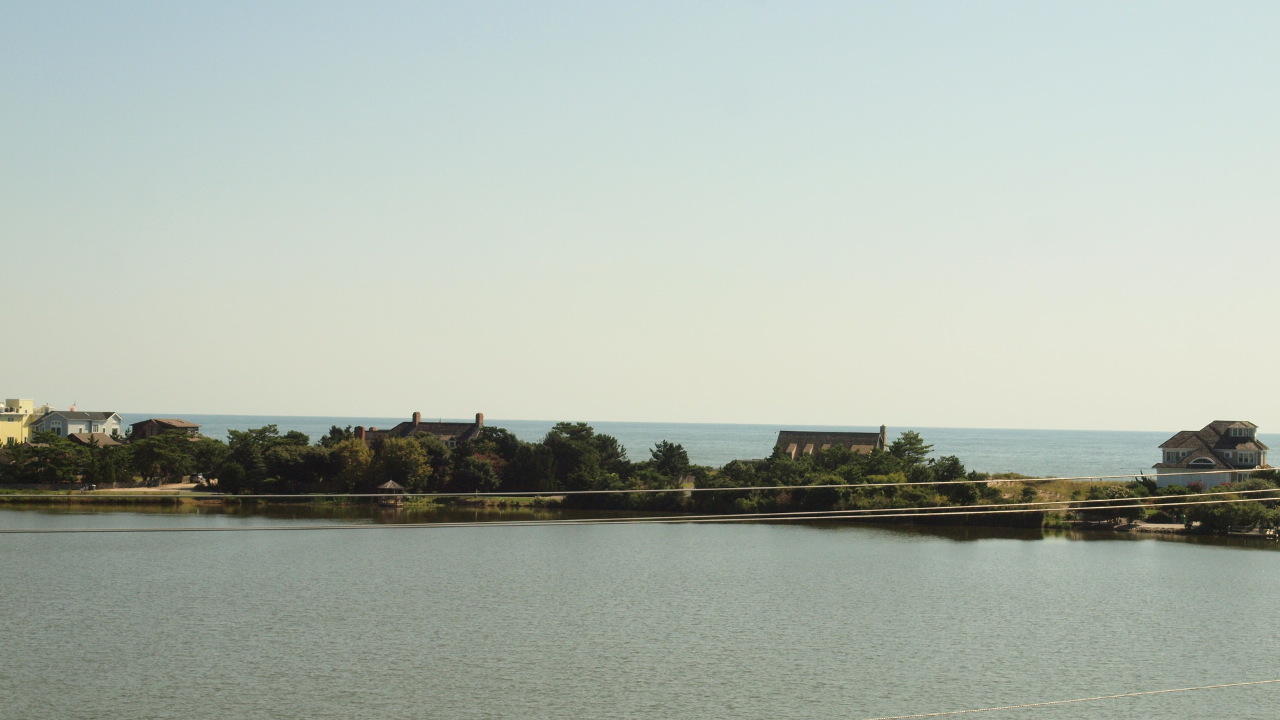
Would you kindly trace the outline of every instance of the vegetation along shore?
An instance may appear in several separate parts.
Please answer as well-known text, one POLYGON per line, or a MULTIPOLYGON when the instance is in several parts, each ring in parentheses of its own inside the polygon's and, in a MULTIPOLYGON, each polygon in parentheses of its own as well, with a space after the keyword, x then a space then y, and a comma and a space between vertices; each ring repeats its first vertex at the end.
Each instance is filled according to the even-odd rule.
POLYGON ((917 432, 906 431, 883 449, 860 452, 837 446, 794 458, 781 451, 759 460, 736 460, 717 468, 691 464, 683 446, 664 440, 653 445, 648 458, 633 462, 616 439, 583 423, 560 422, 539 442, 525 442, 500 427, 483 427, 465 440, 450 444, 429 432, 404 437, 372 436, 335 425, 314 444, 301 432, 280 433, 274 425, 229 433, 228 442, 174 431, 117 445, 81 446, 50 433, 0 451, 0 503, 44 503, 54 499, 45 493, 74 496, 60 499, 136 507, 202 503, 368 502, 391 493, 406 493, 410 506, 471 505, 694 515, 841 517, 883 522, 1017 526, 1080 526, 1213 533, 1245 532, 1274 535, 1280 524, 1280 496, 1275 471, 1259 471, 1245 482, 1216 486, 1209 493, 1198 482, 1158 488, 1148 477, 1125 482, 1079 481, 972 472, 955 456, 929 457, 931 448, 917 432), (188 480, 182 494, 122 494, 108 489, 144 489, 188 480))

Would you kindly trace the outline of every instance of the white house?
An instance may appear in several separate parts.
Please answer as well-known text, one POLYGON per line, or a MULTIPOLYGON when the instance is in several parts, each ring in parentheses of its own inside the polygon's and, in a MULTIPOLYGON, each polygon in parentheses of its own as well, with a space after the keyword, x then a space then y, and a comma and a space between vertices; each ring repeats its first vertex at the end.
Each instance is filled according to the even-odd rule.
POLYGON ((1198 481, 1208 486, 1245 480, 1253 470, 1271 469, 1266 462, 1266 452, 1269 448, 1257 439, 1257 425, 1247 421, 1220 421, 1211 422, 1199 431, 1181 431, 1161 445, 1162 460, 1153 466, 1157 473, 1157 485, 1162 486, 1198 481), (1206 473, 1219 470, 1223 472, 1181 478, 1176 475, 1190 473, 1206 473))
POLYGON ((112 412, 77 411, 73 409, 66 411, 49 411, 36 420, 31 427, 32 434, 48 431, 63 437, 76 433, 103 433, 109 435, 122 435, 122 420, 119 414, 112 412))

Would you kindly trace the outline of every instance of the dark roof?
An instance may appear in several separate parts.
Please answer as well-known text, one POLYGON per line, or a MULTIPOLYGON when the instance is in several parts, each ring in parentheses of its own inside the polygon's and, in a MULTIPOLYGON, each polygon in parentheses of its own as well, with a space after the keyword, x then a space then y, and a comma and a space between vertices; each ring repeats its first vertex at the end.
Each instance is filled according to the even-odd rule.
MULTIPOLYGON (((1247 428, 1256 432, 1257 425, 1247 421, 1227 421, 1220 420, 1211 422, 1199 431, 1181 431, 1159 446, 1162 449, 1188 450, 1188 455, 1173 462, 1156 463, 1155 468, 1209 468, 1204 462, 1193 465, 1197 460, 1211 460, 1213 469, 1241 469, 1227 460, 1219 453, 1230 451, 1243 451, 1262 452, 1270 449, 1255 437, 1231 436, 1228 431, 1233 428, 1247 428)), ((1263 457, 1259 455, 1257 468, 1268 468, 1263 457)))
POLYGON ((107 433, 72 433, 67 435, 67 439, 82 445, 90 445, 95 443, 99 446, 111 446, 123 444, 107 433))
POLYGON ((838 445, 851 450, 870 452, 872 449, 884 449, 884 436, 882 432, 797 431, 784 430, 779 432, 775 448, 793 456, 810 452, 819 452, 826 447, 838 445))
POLYGON ((81 420, 100 421, 107 420, 118 414, 114 412, 82 411, 70 411, 52 410, 40 417, 37 422, 52 415, 58 415, 69 420, 81 420))
POLYGON ((1189 449, 1196 448, 1202 444, 1214 450, 1241 450, 1264 451, 1270 448, 1255 437, 1230 436, 1229 430, 1234 427, 1243 427, 1256 431, 1257 427, 1254 423, 1247 421, 1233 421, 1215 420, 1198 431, 1181 431, 1159 446, 1162 449, 1170 448, 1189 449))
POLYGON ((130 427, 136 427, 150 423, 154 423, 174 429, 198 429, 201 425, 180 419, 162 418, 153 418, 133 423, 130 427))
POLYGON ((469 441, 478 433, 482 426, 476 423, 456 422, 418 422, 407 421, 402 422, 391 428, 379 430, 371 429, 366 432, 366 438, 371 439, 378 437, 408 437, 418 434, 433 434, 445 440, 454 440, 460 442, 469 441))

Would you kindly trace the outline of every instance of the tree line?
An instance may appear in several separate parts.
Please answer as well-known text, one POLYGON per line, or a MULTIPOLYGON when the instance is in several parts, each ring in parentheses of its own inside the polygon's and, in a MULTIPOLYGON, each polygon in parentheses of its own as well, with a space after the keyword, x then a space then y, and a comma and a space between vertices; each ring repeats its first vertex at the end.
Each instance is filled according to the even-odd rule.
MULTIPOLYGON (((192 477, 214 479, 219 492, 252 494, 372 493, 389 480, 414 493, 536 493, 561 496, 562 507, 706 514, 765 513, 973 506, 1035 502, 1041 498, 1033 483, 992 482, 990 475, 968 470, 956 456, 929 457, 933 448, 915 431, 905 431, 887 447, 863 454, 837 445, 793 458, 779 449, 761 460, 734 460, 719 468, 692 464, 683 446, 664 440, 654 444, 645 460, 632 461, 620 441, 581 422, 560 422, 538 442, 522 441, 504 428, 487 426, 468 441, 449 443, 427 432, 404 437, 381 436, 369 442, 356 438, 351 429, 334 426, 315 443, 298 430, 281 433, 276 425, 229 431, 227 442, 175 431, 111 446, 82 446, 51 433, 39 434, 32 442, 0 450, 0 482, 51 486, 81 484, 103 487, 170 482, 192 477), (714 489, 718 492, 679 492, 695 488, 714 489), (669 492, 601 493, 620 490, 669 492)), ((1097 484, 1075 491, 1071 500, 1105 500, 1107 509, 1093 509, 1085 502, 1071 509, 1072 517, 1095 522, 1149 521, 1183 523, 1212 533, 1244 528, 1280 528, 1278 501, 1195 504, 1195 497, 1206 489, 1198 483, 1160 487, 1145 477, 1127 484, 1097 484), (1175 495, 1186 500, 1173 507, 1155 508, 1143 504, 1151 495, 1175 495)), ((1213 486, 1216 492, 1276 489, 1276 471, 1262 471, 1243 483, 1213 486)), ((1045 513, 1030 511, 1025 515, 990 516, 999 524, 1040 524, 1045 513)))

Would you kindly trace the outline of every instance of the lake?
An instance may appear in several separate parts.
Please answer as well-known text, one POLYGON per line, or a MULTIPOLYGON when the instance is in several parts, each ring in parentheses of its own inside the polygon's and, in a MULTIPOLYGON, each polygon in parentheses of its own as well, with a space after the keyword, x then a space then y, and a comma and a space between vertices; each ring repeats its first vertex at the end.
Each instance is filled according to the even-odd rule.
MULTIPOLYGON (((1280 662, 1280 620, 1272 610, 1280 587, 1276 546, 971 530, 924 532, 863 526, 753 523, 432 528, 373 527, 347 530, 0 535, 0 706, 10 718, 379 718, 873 718, 1275 678, 1280 662)), ((983 714, 983 718, 1190 717, 1275 718, 1280 685, 1258 685, 983 714)), ((0 512, 0 528, 242 528, 335 522, 210 514, 0 512)))

